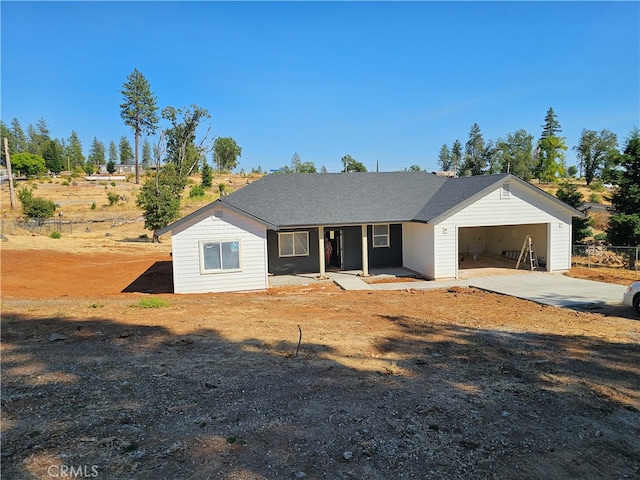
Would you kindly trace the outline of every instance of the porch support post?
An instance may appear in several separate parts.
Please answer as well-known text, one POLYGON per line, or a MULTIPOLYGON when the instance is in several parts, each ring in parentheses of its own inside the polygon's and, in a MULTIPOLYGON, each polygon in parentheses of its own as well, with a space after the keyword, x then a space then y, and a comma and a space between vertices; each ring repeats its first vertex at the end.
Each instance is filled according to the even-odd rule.
POLYGON ((320 269, 320 277, 321 279, 325 278, 326 269, 325 260, 325 240, 324 227, 319 225, 318 230, 319 261, 320 269))
POLYGON ((362 264, 363 276, 365 277, 369 276, 368 259, 368 240, 367 225, 361 225, 362 239, 362 264))

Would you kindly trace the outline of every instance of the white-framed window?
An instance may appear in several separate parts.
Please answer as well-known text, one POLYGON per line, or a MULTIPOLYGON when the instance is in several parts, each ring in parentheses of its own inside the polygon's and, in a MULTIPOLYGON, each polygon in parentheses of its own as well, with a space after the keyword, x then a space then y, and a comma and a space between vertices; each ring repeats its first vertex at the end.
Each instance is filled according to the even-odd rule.
POLYGON ((305 256, 309 256, 309 231, 302 231, 300 232, 283 232, 278 234, 279 256, 282 257, 305 256))
POLYGON ((502 186, 501 193, 501 197, 502 199, 506 199, 510 198, 510 184, 508 183, 504 183, 502 186))
POLYGON ((215 241, 199 241, 201 273, 205 274, 212 273, 219 273, 237 271, 241 270, 241 240, 225 240, 215 241))
POLYGON ((373 225, 373 248, 390 247, 390 235, 389 233, 390 229, 388 224, 383 225, 373 225))

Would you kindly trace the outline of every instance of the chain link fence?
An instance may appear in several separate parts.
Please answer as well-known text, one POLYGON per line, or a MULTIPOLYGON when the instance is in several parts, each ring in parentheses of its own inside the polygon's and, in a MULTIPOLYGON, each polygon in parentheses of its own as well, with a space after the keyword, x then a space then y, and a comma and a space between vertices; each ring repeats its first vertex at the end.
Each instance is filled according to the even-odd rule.
POLYGON ((70 221, 54 219, 44 219, 34 218, 36 219, 22 220, 2 220, 1 225, 1 230, 3 235, 16 233, 17 230, 22 230, 37 234, 49 234, 53 232, 65 233, 72 234, 74 230, 74 224, 70 221))
MULTIPOLYGON (((118 227, 131 222, 122 216, 117 216, 112 218, 81 221, 62 220, 58 218, 40 219, 0 219, 0 233, 3 235, 12 235, 22 231, 27 231, 33 234, 49 234, 53 232, 58 232, 62 234, 71 234, 81 232, 88 232, 92 229, 94 225, 105 225, 111 227, 118 227)), ((141 219, 135 219, 131 221, 137 221, 141 219)))
POLYGON ((589 245, 574 245, 572 249, 572 266, 580 266, 590 268, 601 268, 599 267, 615 268, 638 271, 640 267, 640 246, 632 247, 611 246, 589 245))

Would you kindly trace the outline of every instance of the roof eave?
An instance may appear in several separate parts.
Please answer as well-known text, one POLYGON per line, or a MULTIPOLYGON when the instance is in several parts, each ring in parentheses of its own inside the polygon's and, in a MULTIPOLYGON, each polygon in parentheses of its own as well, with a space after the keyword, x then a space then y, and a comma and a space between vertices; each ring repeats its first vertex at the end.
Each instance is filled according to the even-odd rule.
POLYGON ((264 225, 268 228, 272 228, 276 229, 277 227, 272 224, 239 209, 230 204, 225 202, 221 199, 219 199, 202 207, 174 222, 160 229, 155 232, 158 237, 174 230, 187 223, 193 219, 201 215, 209 210, 215 209, 218 206, 222 206, 264 225))

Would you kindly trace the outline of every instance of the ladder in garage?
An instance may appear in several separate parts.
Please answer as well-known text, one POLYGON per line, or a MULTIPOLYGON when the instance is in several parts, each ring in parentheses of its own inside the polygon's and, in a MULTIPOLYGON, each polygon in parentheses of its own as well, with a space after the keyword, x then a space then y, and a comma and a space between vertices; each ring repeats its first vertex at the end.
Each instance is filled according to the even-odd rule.
POLYGON ((532 234, 527 236, 524 242, 515 268, 518 269, 523 259, 528 259, 530 266, 531 271, 534 271, 538 269, 538 262, 535 250, 535 248, 532 234))

